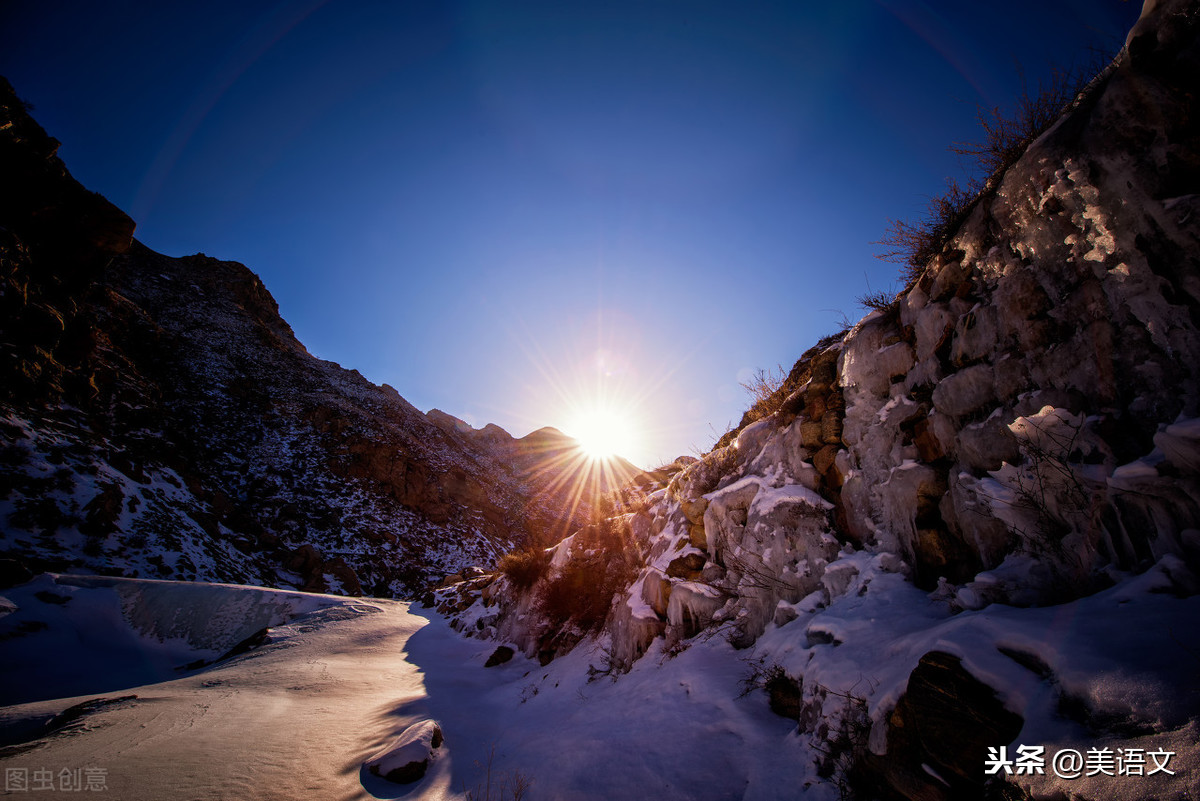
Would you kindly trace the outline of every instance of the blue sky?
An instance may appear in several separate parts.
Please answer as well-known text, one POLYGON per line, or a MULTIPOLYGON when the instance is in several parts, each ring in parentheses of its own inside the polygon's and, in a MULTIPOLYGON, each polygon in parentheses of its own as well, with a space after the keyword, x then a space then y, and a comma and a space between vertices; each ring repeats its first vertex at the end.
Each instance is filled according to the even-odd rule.
POLYGON ((0 67, 52 136, 73 175, 133 215, 141 242, 172 256, 199 252, 244 263, 260 275, 308 350, 392 386, 423 411, 437 407, 479 426, 493 421, 519 436, 548 423, 569 430, 583 409, 610 405, 637 430, 630 457, 645 465, 708 446, 748 405, 740 384, 755 368, 788 367, 817 339, 861 314, 854 299, 866 290, 892 287, 897 267, 873 258, 890 218, 912 218, 964 167, 947 145, 977 137, 977 106, 1011 106, 1025 81, 1093 59, 1088 49, 1118 47, 1141 7, 1121 0, 782 3, 620 2, 389 2, 165 3, 7 2, 0 11, 0 67))

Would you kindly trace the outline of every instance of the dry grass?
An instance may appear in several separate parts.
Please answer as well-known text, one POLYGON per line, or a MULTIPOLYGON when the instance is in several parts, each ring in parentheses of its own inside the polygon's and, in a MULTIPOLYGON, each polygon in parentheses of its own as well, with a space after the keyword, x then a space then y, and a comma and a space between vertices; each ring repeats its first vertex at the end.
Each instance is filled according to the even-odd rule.
POLYGON ((944 194, 931 199, 923 215, 914 221, 892 220, 884 236, 877 244, 883 246, 878 258, 902 264, 901 275, 905 289, 912 287, 919 279, 930 261, 942 251, 980 198, 995 189, 1003 173, 1018 160, 1032 142, 1052 126, 1101 70, 1101 64, 1095 62, 1090 68, 1063 70, 1055 70, 1033 89, 1022 79, 1023 92, 1014 109, 1007 113, 998 107, 979 109, 977 116, 983 135, 981 141, 953 143, 950 150, 968 159, 976 176, 962 183, 950 178, 944 194))

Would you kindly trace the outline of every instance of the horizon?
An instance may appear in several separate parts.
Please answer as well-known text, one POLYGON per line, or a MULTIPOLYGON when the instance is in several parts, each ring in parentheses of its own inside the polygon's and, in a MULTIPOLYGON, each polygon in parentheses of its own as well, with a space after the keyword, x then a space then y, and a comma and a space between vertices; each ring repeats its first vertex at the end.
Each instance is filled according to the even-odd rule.
POLYGON ((312 1, 283 3, 266 12, 225 5, 164 8, 130 1, 104 10, 49 3, 4 11, 0 68, 49 134, 64 142, 59 154, 76 178, 132 215, 144 245, 176 257, 199 251, 244 264, 261 277, 301 342, 314 354, 393 387, 423 412, 437 408, 479 429, 492 422, 519 438, 546 426, 578 438, 577 420, 603 413, 622 415, 643 434, 624 456, 645 469, 707 446, 751 404, 738 383, 778 364, 786 370, 817 339, 859 316, 855 297, 896 284, 896 268, 875 258, 889 219, 913 219, 964 168, 948 146, 977 138, 976 109, 1016 104, 1023 78, 1033 87, 1055 68, 1079 67, 1092 47, 1115 50, 1140 10, 1132 3, 979 6, 861 2, 827 9, 768 3, 749 12, 716 5, 622 4, 567 9, 537 4, 509 13, 476 3, 397 7, 368 3, 338 6, 312 1))

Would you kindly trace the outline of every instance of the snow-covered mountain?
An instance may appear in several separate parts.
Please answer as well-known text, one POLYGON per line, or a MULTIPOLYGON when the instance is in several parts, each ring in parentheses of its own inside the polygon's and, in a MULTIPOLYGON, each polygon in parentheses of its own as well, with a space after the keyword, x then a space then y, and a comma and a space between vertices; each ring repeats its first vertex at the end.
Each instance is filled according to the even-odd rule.
POLYGON ((1200 12, 1194 2, 1149 3, 1120 56, 1010 168, 993 179, 937 254, 893 303, 805 353, 767 410, 698 462, 684 466, 621 517, 581 530, 543 555, 440 590, 439 607, 458 629, 544 663, 591 648, 590 669, 611 676, 667 664, 696 648, 746 662, 748 687, 764 690, 773 710, 797 722, 793 736, 779 740, 782 758, 801 760, 843 792, 889 798, 1192 798, 1200 785, 1200 709, 1195 642, 1200 574, 1200 148, 1196 99, 1200 92, 1200 12), (1000 748, 1042 748, 1044 770, 996 768, 1000 748), (1117 772, 1152 751, 1175 760, 1173 772, 1117 772), (1050 760, 1073 749, 1081 758, 1078 776, 1055 770, 1050 760))
POLYGON ((256 275, 242 265, 199 255, 175 259, 153 252, 133 239, 134 222, 102 198, 79 187, 55 155, 56 147, 5 83, 0 88, 0 240, 0 351, 4 378, 0 386, 0 556, 19 561, 27 570, 73 570, 123 576, 237 582, 339 593, 413 596, 430 581, 474 563, 489 564, 513 546, 555 542, 587 518, 595 493, 609 490, 636 472, 630 464, 588 480, 593 466, 569 437, 536 432, 518 441, 494 425, 477 432, 436 410, 425 416, 389 386, 375 386, 357 373, 311 356, 279 315, 277 304, 256 275))

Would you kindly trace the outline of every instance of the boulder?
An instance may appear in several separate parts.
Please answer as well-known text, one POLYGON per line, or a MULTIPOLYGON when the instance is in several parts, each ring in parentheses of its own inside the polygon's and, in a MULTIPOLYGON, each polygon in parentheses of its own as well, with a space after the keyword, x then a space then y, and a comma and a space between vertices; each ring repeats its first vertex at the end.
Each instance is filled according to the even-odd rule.
POLYGON ((496 648, 486 661, 484 666, 488 668, 500 665, 506 663, 511 660, 515 653, 514 648, 502 645, 496 648))
POLYGON ((951 362, 958 366, 969 365, 991 355, 997 344, 999 324, 995 308, 991 306, 979 306, 960 317, 955 328, 955 333, 951 350, 951 362))
POLYGON ((707 560, 703 554, 697 551, 691 551, 672 560, 669 564, 666 571, 667 576, 692 580, 698 578, 707 560))
POLYGON ((824 428, 821 421, 806 421, 800 423, 800 430, 801 442, 805 448, 818 449, 824 444, 824 439, 823 434, 824 428))
POLYGON ((434 720, 424 720, 410 726, 386 748, 364 763, 370 773, 393 783, 408 784, 422 779, 443 744, 442 730, 434 720))
POLYGON ((887 721, 887 752, 882 756, 868 754, 865 759, 868 770, 879 774, 902 797, 918 801, 949 801, 957 799, 982 797, 987 748, 1010 744, 1019 734, 1024 724, 1021 716, 1005 708, 993 689, 970 674, 963 666, 959 657, 940 651, 932 651, 923 656, 910 676, 907 687, 887 721), (931 776, 929 768, 944 780, 945 786, 931 776))
POLYGON ((680 507, 684 515, 691 524, 703 525, 703 521, 704 513, 709 504, 709 500, 705 498, 699 498, 694 500, 680 500, 680 507))
POLYGON ((938 411, 953 417, 959 417, 974 412, 995 399, 993 367, 986 364, 979 364, 959 371, 946 377, 935 387, 932 397, 933 404, 938 411))
POLYGON ((961 462, 972 469, 986 471, 999 469, 1003 462, 1015 463, 1021 457, 1017 440, 999 416, 993 416, 982 422, 964 427, 959 434, 958 443, 958 455, 961 462))

